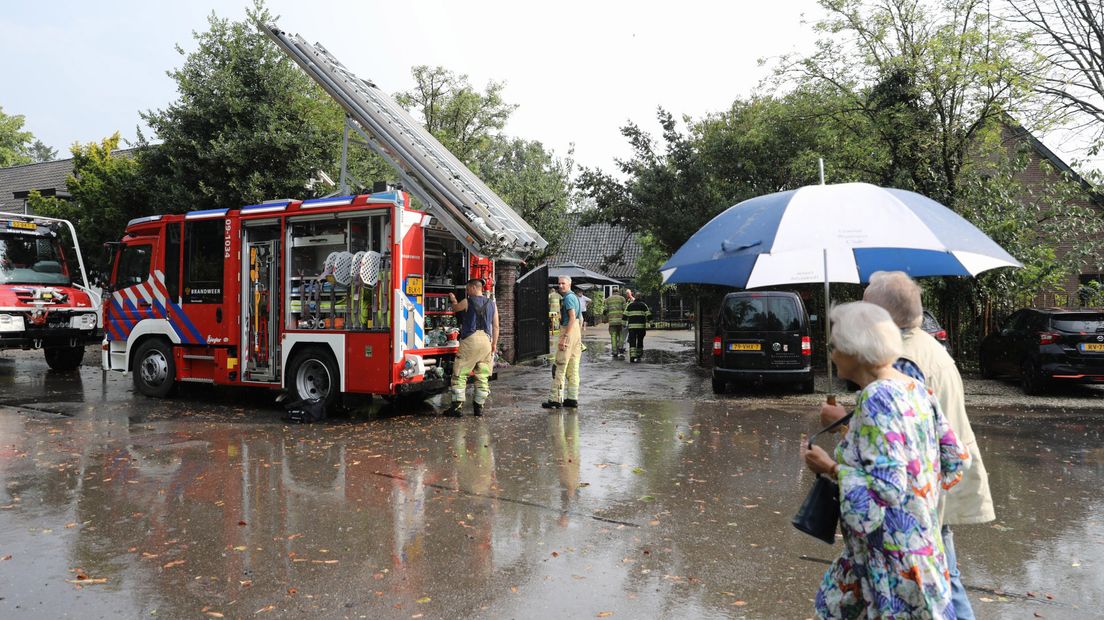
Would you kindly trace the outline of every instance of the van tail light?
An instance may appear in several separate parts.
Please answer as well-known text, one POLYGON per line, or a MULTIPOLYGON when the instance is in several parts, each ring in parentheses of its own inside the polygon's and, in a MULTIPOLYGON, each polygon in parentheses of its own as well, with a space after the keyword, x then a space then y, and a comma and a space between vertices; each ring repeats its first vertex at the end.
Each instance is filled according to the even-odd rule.
POLYGON ((720 356, 722 353, 722 341, 720 336, 716 336, 713 340, 712 352, 714 356, 720 356))
POLYGON ((947 334, 946 330, 940 330, 933 334, 934 338, 940 341, 947 341, 947 334))
POLYGON ((807 336, 802 336, 801 349, 802 355, 811 355, 812 349, 811 337, 807 336))
POLYGON ((1056 333, 1048 332, 1041 332, 1038 334, 1039 340, 1039 344, 1045 345, 1046 344, 1052 344, 1058 341, 1060 335, 1056 333))

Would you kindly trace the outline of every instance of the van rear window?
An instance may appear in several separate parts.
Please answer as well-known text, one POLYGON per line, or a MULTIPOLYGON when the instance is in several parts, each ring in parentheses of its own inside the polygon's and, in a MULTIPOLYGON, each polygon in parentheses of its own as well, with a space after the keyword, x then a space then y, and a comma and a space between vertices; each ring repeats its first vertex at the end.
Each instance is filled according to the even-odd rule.
POLYGON ((726 299, 722 312, 723 328, 733 331, 789 331, 801 329, 801 316, 800 311, 793 299, 784 297, 731 297, 726 299))
POLYGON ((1052 322, 1053 328, 1064 332, 1085 333, 1104 333, 1104 315, 1098 314, 1086 314, 1084 315, 1067 315, 1060 317, 1053 317, 1052 322))

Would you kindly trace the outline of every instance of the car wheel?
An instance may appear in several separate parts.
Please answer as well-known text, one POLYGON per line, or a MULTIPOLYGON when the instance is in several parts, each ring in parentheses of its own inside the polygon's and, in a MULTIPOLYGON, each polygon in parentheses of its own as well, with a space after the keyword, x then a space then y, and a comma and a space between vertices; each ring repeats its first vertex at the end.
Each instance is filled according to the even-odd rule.
POLYGON ((337 400, 340 388, 339 375, 337 365, 328 351, 317 347, 309 347, 298 352, 293 356, 286 375, 286 388, 295 400, 322 402, 326 410, 331 409, 337 400))
POLYGON ((1022 385, 1024 393, 1028 395, 1038 395, 1044 393, 1047 387, 1047 381, 1040 373, 1035 363, 1030 360, 1026 360, 1022 366, 1022 385))
POLYGON ((721 395, 726 393, 727 386, 727 382, 725 380, 714 377, 712 379, 712 390, 714 394, 721 395))
POLYGON ((147 396, 162 398, 168 395, 175 385, 175 364, 170 344, 162 340, 147 340, 138 349, 134 357, 134 363, 132 369, 134 385, 138 392, 147 396))
POLYGON ((49 347, 44 350, 45 359, 50 368, 56 371, 70 371, 78 368, 81 364, 84 356, 85 350, 83 346, 77 347, 49 347))

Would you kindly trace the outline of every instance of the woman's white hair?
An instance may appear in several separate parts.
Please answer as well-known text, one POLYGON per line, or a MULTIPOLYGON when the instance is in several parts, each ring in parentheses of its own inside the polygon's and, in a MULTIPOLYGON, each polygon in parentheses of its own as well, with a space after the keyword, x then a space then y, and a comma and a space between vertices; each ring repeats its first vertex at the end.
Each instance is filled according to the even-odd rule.
POLYGON ((875 367, 891 364, 902 355, 902 340, 900 330, 885 309, 872 303, 864 302, 850 302, 833 307, 830 312, 831 330, 831 342, 838 351, 855 358, 864 365, 875 367))
POLYGON ((906 273, 899 271, 878 271, 870 275, 869 284, 864 293, 864 301, 878 305, 887 310, 897 326, 903 329, 918 327, 922 324, 922 312, 921 291, 919 287, 906 273))

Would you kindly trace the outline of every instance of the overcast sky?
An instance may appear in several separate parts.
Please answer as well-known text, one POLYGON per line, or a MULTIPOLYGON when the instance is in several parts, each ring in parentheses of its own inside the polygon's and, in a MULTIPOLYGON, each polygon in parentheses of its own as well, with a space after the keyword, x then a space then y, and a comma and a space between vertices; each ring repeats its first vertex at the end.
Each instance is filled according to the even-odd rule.
MULTIPOLYGON (((323 44, 351 70, 391 93, 412 87, 411 66, 423 64, 465 73, 480 90, 490 80, 505 81, 504 99, 519 106, 505 130, 510 135, 542 142, 563 157, 573 143, 578 164, 611 169, 614 158, 630 154, 618 129, 630 120, 656 133, 655 112, 658 105, 678 115, 698 116, 726 109, 735 98, 748 95, 768 72, 757 60, 812 48, 811 22, 818 13, 815 0, 631 2, 562 0, 539 4, 522 0, 385 1, 375 0, 269 0, 268 6, 284 29, 323 44)), ((245 0, 166 2, 143 0, 39 0, 7 4, 0 14, 0 104, 6 113, 26 116, 25 128, 65 157, 72 142, 94 142, 119 130, 125 140, 134 140, 140 111, 164 108, 176 99, 175 84, 165 72, 184 63, 174 46, 195 50, 192 31, 205 31, 210 12, 236 20, 244 17, 245 0)), ((1062 144, 1047 144, 1062 153, 1062 144)))

